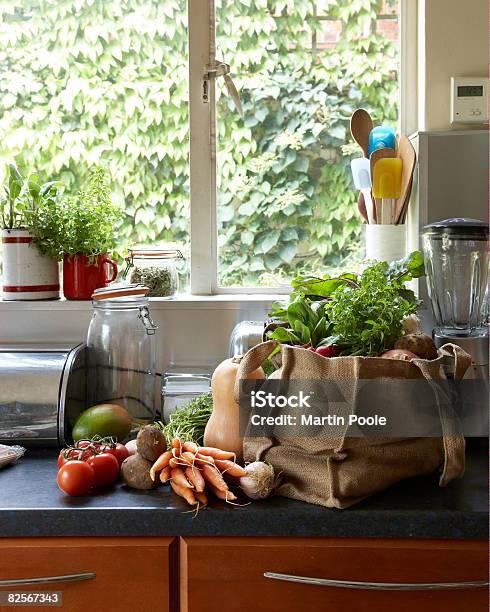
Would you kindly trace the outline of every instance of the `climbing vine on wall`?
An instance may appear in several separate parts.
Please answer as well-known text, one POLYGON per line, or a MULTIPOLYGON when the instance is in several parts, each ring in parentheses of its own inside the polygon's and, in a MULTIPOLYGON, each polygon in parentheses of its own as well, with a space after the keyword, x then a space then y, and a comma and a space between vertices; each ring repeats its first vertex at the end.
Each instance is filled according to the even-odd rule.
MULTIPOLYGON (((371 110, 377 121, 396 122, 398 55, 395 43, 377 32, 376 23, 385 0, 274 1, 268 0, 217 0, 218 55, 230 63, 243 100, 244 118, 238 116, 219 82, 218 109, 220 206, 219 211, 220 280, 225 284, 258 284, 268 282, 270 275, 283 278, 304 269, 319 270, 338 265, 359 244, 360 222, 346 168, 354 152, 348 131, 348 117, 360 103, 371 110), (342 34, 332 49, 315 48, 312 42, 323 27, 322 16, 342 24, 342 34)), ((102 162, 111 173, 114 198, 124 207, 125 219, 116 230, 120 245, 173 241, 189 244, 188 92, 187 87, 187 5, 181 0, 0 0, 0 163, 11 159, 46 178, 60 178, 72 193, 82 185, 91 166, 102 162)))

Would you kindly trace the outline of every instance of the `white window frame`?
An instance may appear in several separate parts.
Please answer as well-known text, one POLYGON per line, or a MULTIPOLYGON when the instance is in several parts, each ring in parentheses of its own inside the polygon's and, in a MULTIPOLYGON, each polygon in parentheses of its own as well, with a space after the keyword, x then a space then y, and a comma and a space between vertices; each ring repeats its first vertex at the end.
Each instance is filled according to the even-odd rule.
MULTIPOLYGON (((215 19, 214 0, 188 0, 189 60, 190 165, 191 233, 190 290, 193 295, 238 294, 277 294, 289 292, 289 288, 237 287, 226 288, 218 285, 218 275, 216 159, 215 77, 212 69, 215 64, 215 19)), ((400 128, 402 133, 409 134, 416 130, 417 122, 417 0, 400 0, 400 128)))

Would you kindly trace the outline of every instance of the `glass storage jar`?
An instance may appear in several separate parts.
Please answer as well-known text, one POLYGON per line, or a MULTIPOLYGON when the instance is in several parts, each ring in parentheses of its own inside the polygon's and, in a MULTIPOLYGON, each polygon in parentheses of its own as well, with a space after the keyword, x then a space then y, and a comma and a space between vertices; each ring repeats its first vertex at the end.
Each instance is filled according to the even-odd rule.
POLYGON ((153 422, 156 417, 156 405, 155 334, 157 327, 152 321, 148 305, 148 288, 138 285, 106 288, 95 291, 92 298, 94 312, 88 329, 87 346, 87 396, 90 406, 103 403, 112 403, 124 406, 135 420, 145 423, 153 422))
POLYGON ((161 411, 164 423, 169 423, 171 414, 180 406, 186 404, 204 394, 211 392, 211 379, 214 368, 206 366, 180 365, 171 363, 167 370, 162 375, 161 402, 161 411))
POLYGON ((126 260, 127 266, 124 272, 124 280, 130 273, 129 281, 132 283, 140 283, 149 288, 148 297, 172 297, 178 292, 179 282, 177 263, 184 258, 181 251, 177 249, 130 249, 126 260))

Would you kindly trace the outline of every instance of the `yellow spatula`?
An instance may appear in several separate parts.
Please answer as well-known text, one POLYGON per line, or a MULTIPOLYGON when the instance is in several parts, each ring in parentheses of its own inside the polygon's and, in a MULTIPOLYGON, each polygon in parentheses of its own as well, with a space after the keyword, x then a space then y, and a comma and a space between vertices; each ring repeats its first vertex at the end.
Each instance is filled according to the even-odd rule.
POLYGON ((376 200, 377 215, 378 221, 382 224, 395 224, 395 200, 400 197, 401 188, 402 166, 402 160, 399 158, 384 158, 378 160, 375 164, 372 178, 373 194, 376 200))

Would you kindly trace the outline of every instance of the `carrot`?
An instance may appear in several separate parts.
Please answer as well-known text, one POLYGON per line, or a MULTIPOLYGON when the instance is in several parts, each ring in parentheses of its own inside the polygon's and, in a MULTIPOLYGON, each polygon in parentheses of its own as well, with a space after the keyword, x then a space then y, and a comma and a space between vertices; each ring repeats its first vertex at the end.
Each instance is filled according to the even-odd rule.
POLYGON ((180 462, 178 458, 172 457, 169 462, 169 467, 172 469, 178 467, 180 464, 180 462))
POLYGON ((165 483, 171 479, 171 468, 168 466, 167 465, 160 473, 160 481, 163 483, 165 483))
POLYGON ((232 459, 234 460, 236 457, 235 453, 228 451, 224 451, 220 449, 212 447, 203 447, 199 448, 200 455, 210 456, 215 459, 219 459, 223 460, 232 459))
POLYGON ((216 459, 215 463, 221 472, 234 477, 240 477, 247 476, 247 473, 245 469, 232 461, 216 459))
POLYGON ((189 441, 184 443, 183 447, 182 447, 185 452, 189 452, 196 453, 198 452, 199 448, 195 443, 189 441))
POLYGON ((193 488, 193 485, 188 482, 182 469, 183 468, 177 468, 179 467, 171 469, 171 480, 180 486, 185 488, 193 488))
POLYGON ((233 501, 237 499, 237 497, 229 490, 224 491, 219 489, 208 483, 208 486, 211 492, 219 499, 226 501, 233 501))
POLYGON ((196 499, 192 490, 186 487, 181 487, 171 479, 170 483, 173 490, 176 494, 182 497, 191 505, 195 505, 198 503, 196 499))
POLYGON ((205 463, 212 465, 214 465, 215 461, 213 457, 209 456, 202 455, 199 453, 198 452, 195 456, 195 460, 197 461, 198 460, 205 463))
POLYGON ((187 451, 188 452, 185 452, 180 455, 180 459, 192 466, 194 465, 195 461, 195 454, 191 452, 187 451))
POLYGON ((200 504, 203 506, 207 505, 208 504, 208 500, 206 495, 205 492, 195 492, 195 496, 200 504))
POLYGON ((203 474, 204 478, 209 484, 218 489, 222 491, 228 490, 228 486, 221 475, 217 468, 207 465, 203 465, 203 474))
POLYGON ((195 467, 187 467, 185 471, 185 475, 187 479, 194 487, 197 493, 203 492, 205 488, 205 483, 204 479, 199 470, 195 467))
POLYGON ((173 454, 169 451, 165 451, 167 452, 162 453, 155 462, 152 466, 150 470, 150 477, 154 482, 155 478, 156 472, 160 471, 165 468, 168 464, 173 454))
POLYGON ((172 450, 174 457, 179 456, 181 452, 182 443, 181 442, 180 438, 177 437, 173 439, 172 444, 172 450))

